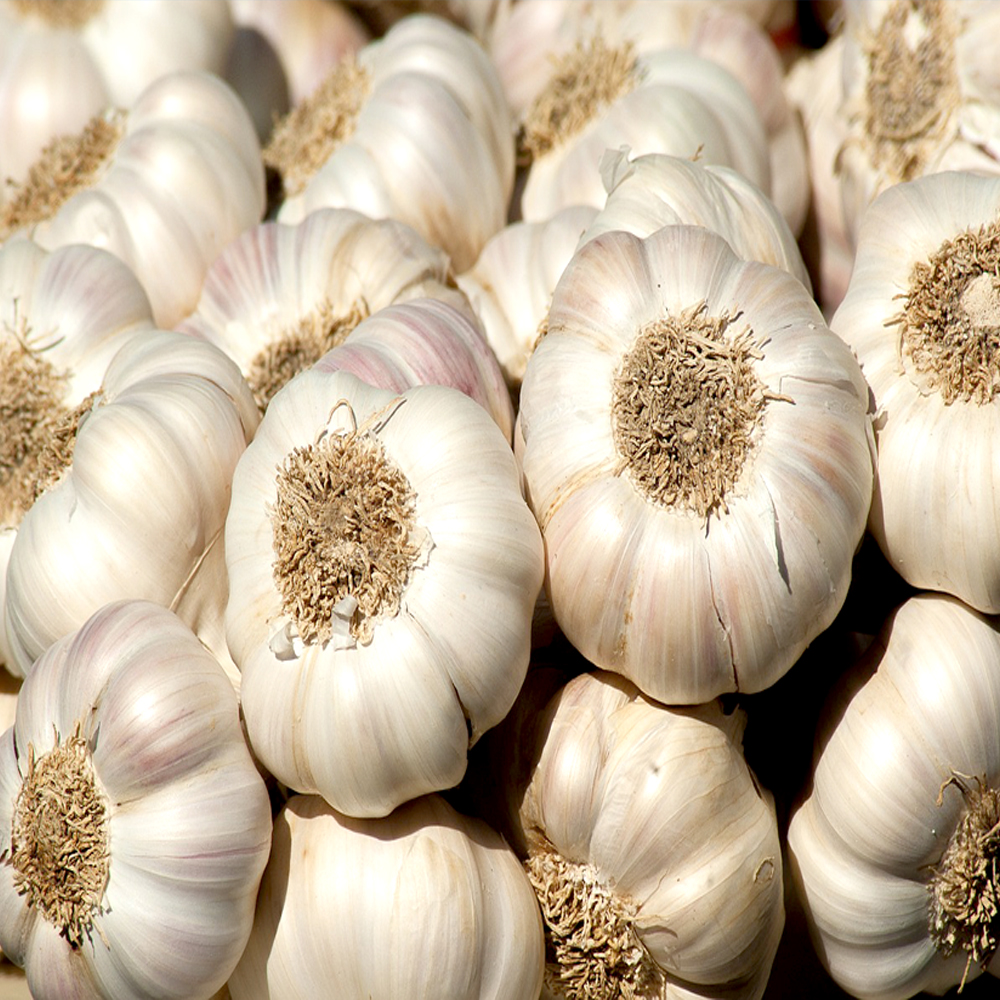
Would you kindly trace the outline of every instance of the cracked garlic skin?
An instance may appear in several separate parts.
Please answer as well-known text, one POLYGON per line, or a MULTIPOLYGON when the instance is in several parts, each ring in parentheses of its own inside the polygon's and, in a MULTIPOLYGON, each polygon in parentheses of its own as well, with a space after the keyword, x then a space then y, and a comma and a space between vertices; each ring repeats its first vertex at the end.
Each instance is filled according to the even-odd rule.
POLYGON ((555 287, 546 334, 532 355, 522 384, 516 448, 521 457, 527 498, 540 524, 546 548, 546 588, 556 620, 571 643, 595 666, 626 675, 650 696, 669 704, 704 702, 726 691, 760 691, 783 675, 840 610, 850 582, 853 556, 862 538, 871 498, 873 456, 867 387, 854 356, 826 325, 802 283, 776 267, 739 260, 721 237, 699 227, 666 226, 644 240, 624 232, 605 233, 580 247, 555 287))
POLYGON ((861 227, 855 267, 844 299, 830 324, 857 355, 874 398, 878 466, 869 527, 892 566, 912 587, 949 592, 983 613, 1000 613, 1000 525, 995 500, 997 415, 1000 410, 997 331, 1000 321, 1000 294, 996 274, 1000 259, 1000 179, 963 172, 944 172, 897 185, 881 194, 870 208, 861 227))
POLYGON ((453 787, 464 775, 468 747, 508 712, 528 668, 532 614, 543 576, 542 542, 537 525, 521 494, 517 464, 508 441, 485 409, 456 388, 420 384, 400 394, 369 386, 348 372, 313 369, 300 374, 274 396, 234 476, 224 544, 230 587, 225 626, 233 659, 241 671, 241 696, 250 742, 266 769, 293 790, 322 795, 335 809, 353 816, 380 816, 419 794, 453 787))
POLYGON ((922 592, 908 599, 889 616, 878 637, 845 681, 847 696, 832 702, 819 736, 810 788, 791 816, 788 833, 789 866, 823 965, 844 991, 867 1000, 902 1000, 923 992, 941 994, 986 972, 997 976, 996 946, 1000 931, 997 914, 1000 801, 1000 636, 996 619, 981 615, 949 595, 922 592))
POLYGON ((715 997, 746 1000, 763 996, 784 924, 782 857, 773 798, 756 783, 742 752, 742 736, 747 717, 740 709, 726 715, 718 701, 690 708, 670 708, 646 698, 630 681, 609 672, 593 671, 562 682, 557 671, 534 667, 509 717, 484 740, 485 757, 476 756, 476 794, 488 793, 491 801, 481 803, 524 862, 542 908, 548 947, 545 997, 560 1000, 690 1000, 715 997))
POLYGON ((54 641, 77 628, 104 603, 125 598, 143 598, 171 608, 236 675, 226 650, 223 620, 227 590, 222 540, 233 471, 260 419, 250 391, 235 363, 213 345, 177 332, 150 328, 128 339, 111 358, 96 392, 83 402, 63 444, 64 458, 56 476, 21 518, 7 564, 5 606, 6 637, 10 671, 23 676, 54 641))
POLYGON ((338 813, 317 795, 295 795, 284 805, 275 822, 271 856, 262 881, 253 932, 228 986, 232 1000, 313 1000, 317 997, 380 1000, 535 1000, 541 989, 544 949, 541 921, 534 895, 515 854, 494 830, 481 820, 458 813, 439 795, 422 796, 382 818, 351 819, 338 813))
POLYGON ((272 813, 265 784, 250 754, 240 724, 238 700, 228 677, 191 631, 169 610, 145 601, 121 601, 104 606, 75 631, 63 637, 38 660, 20 689, 14 724, 0 738, 0 945, 5 956, 25 969, 29 989, 36 1000, 118 1000, 208 1000, 226 983, 250 936, 258 887, 268 858, 272 813))

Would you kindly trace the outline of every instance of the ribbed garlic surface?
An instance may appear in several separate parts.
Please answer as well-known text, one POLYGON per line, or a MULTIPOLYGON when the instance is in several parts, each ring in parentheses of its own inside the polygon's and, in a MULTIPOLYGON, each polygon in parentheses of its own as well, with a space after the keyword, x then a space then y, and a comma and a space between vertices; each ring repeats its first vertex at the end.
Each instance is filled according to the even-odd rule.
POLYGON ((264 169, 255 128, 241 99, 218 77, 208 72, 175 72, 157 78, 128 107, 104 106, 79 132, 50 143, 0 207, 0 240, 28 237, 50 250, 73 242, 100 246, 124 260, 136 274, 150 298, 157 324, 169 329, 194 308, 208 267, 227 242, 262 218, 265 200, 264 169))
POLYGON ((7 565, 22 517, 61 470, 60 454, 81 408, 88 408, 90 394, 98 390, 111 356, 131 337, 155 328, 149 300, 133 272, 114 255, 95 247, 72 245, 49 252, 30 241, 18 240, 0 247, 0 665, 15 671, 3 624, 7 565))
POLYGON ((981 0, 865 0, 844 4, 842 64, 843 100, 840 113, 849 131, 836 159, 849 234, 854 238, 865 211, 876 195, 890 186, 928 174, 950 170, 968 170, 997 175, 1000 171, 1000 84, 994 47, 983 42, 1000 33, 1000 7, 981 0))
POLYGON ((521 455, 528 499, 542 529, 546 550, 546 587, 556 620, 572 644, 595 666, 622 673, 649 695, 667 703, 698 703, 727 691, 759 691, 783 676, 814 637, 831 623, 846 596, 854 553, 863 534, 871 498, 873 461, 867 387, 853 354, 825 325, 817 307, 800 282, 779 268, 739 260, 721 237, 700 227, 666 226, 645 239, 613 231, 589 241, 574 255, 555 290, 545 335, 530 358, 522 385, 516 446, 521 455))
POLYGON ((471 314, 466 298, 456 288, 447 254, 428 243, 412 227, 392 219, 373 219, 347 207, 312 211, 299 223, 262 222, 244 232, 224 249, 209 268, 196 308, 177 328, 214 343, 238 363, 263 411, 274 394, 293 376, 345 341, 362 321, 387 306, 419 298, 438 297, 471 314))
POLYGON ((456 785, 465 771, 467 748, 510 709, 528 666, 532 612, 543 576, 542 542, 537 525, 521 494, 517 465, 508 441, 483 407, 455 388, 420 384, 400 394, 369 386, 348 372, 313 369, 300 374, 273 398, 254 439, 237 466, 225 536, 230 591, 225 620, 229 647, 242 675, 242 703, 251 744, 262 763, 278 780, 297 791, 320 794, 337 810, 356 816, 383 816, 407 799, 456 785))
POLYGON ((215 346, 177 332, 148 329, 129 339, 112 357, 97 388, 68 415, 49 485, 22 516, 7 564, 5 616, 11 670, 22 676, 57 638, 76 629, 103 604, 123 598, 143 598, 173 609, 226 664, 228 660, 223 631, 226 584, 222 539, 233 471, 260 419, 249 388, 235 364, 215 346))
MULTIPOLYGON (((0 0, 0 133, 5 137, 0 152, 0 178, 21 181, 46 144, 60 136, 75 134, 108 105, 131 106, 145 88, 161 75, 180 70, 222 72, 234 26, 228 4, 210 0, 142 0, 74 0, 73 4, 49 0, 0 0)), ((0 184, 0 207, 9 194, 0 184)))
POLYGON ((351 819, 336 812, 318 796, 292 796, 275 820, 271 856, 262 881, 254 927, 245 951, 228 985, 232 1000, 315 1000, 316 996, 378 1000, 531 1000, 540 994, 544 954, 541 920, 531 887, 513 852, 494 830, 480 820, 460 814, 437 795, 424 796, 381 818, 351 819))
POLYGON ((896 609, 857 669, 853 698, 830 718, 829 728, 821 733, 810 790, 791 818, 788 833, 791 871, 815 936, 819 958, 841 988, 856 997, 902 1000, 922 992, 941 994, 988 971, 996 975, 997 913, 1000 800, 1000 636, 996 619, 984 617, 947 595, 920 593, 896 609))
POLYGON ((630 681, 602 670, 582 674, 553 690, 545 671, 532 670, 512 715, 488 740, 489 762, 499 783, 488 814, 509 812, 497 822, 522 858, 541 906, 547 939, 546 997, 564 1000, 602 1000, 626 996, 640 1000, 676 1000, 699 997, 759 998, 763 995, 784 923, 782 858, 773 799, 757 783, 744 758, 741 743, 746 717, 740 709, 726 715, 717 701, 689 709, 669 708, 644 697, 630 681))
POLYGON ((226 983, 251 932, 256 894, 270 848, 271 814, 267 791, 241 732, 237 699, 229 678, 193 634, 167 609, 140 600, 106 605, 41 657, 20 690, 14 724, 0 738, 0 844, 5 864, 0 869, 0 945, 5 956, 25 969, 31 994, 38 1000, 101 998, 207 1000, 226 983))
POLYGON ((408 223, 431 243, 446 250, 460 271, 472 264, 486 240, 504 224, 514 181, 514 129, 495 68, 479 42, 468 32, 436 16, 415 14, 396 23, 385 35, 360 48, 355 60, 346 60, 277 127, 263 157, 281 177, 285 196, 278 213, 279 221, 298 223, 311 211, 323 207, 350 207, 375 218, 392 217, 408 223))
POLYGON ((892 565, 914 587, 949 592, 983 612, 1000 613, 1000 518, 994 498, 997 486, 996 434, 1000 412, 997 329, 1000 324, 1000 179, 961 172, 945 172, 897 185, 883 193, 870 208, 860 231, 856 264, 844 299, 830 324, 857 354, 877 408, 875 427, 878 452, 876 486, 869 527, 892 565))

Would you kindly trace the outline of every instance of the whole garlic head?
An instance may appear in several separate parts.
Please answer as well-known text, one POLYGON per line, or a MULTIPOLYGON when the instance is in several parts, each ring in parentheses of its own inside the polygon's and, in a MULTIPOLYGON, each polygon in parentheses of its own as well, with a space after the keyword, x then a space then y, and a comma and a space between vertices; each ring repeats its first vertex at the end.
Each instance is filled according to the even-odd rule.
POLYGON ((353 820, 335 811, 317 795, 294 795, 275 819, 271 856, 263 878, 253 932, 228 986, 232 1000, 314 1000, 319 996, 364 997, 369 1000, 528 1000, 539 997, 545 948, 540 916, 530 885, 511 848, 482 821, 458 813, 440 796, 428 795, 402 805, 386 817, 353 820))
POLYGON ((108 249, 130 266, 148 293, 158 326, 170 329, 195 306, 207 268, 226 243, 260 219, 264 209, 264 170, 259 143, 250 116, 235 92, 218 77, 208 72, 174 72, 158 78, 126 108, 105 107, 77 134, 62 137, 49 145, 0 207, 0 240, 28 237, 50 250, 71 243, 84 243, 108 249))
POLYGON ((722 237, 698 226, 665 226, 645 239, 610 231, 584 244, 572 258, 554 292, 546 333, 532 355, 522 384, 516 448, 521 456, 527 495, 546 540, 546 587, 556 620, 571 643, 595 666, 622 673, 652 697, 669 704, 704 702, 726 691, 759 691, 777 680, 835 617, 847 593, 855 550, 862 539, 871 498, 873 457, 867 386, 854 356, 826 326, 806 288, 783 269, 738 259, 722 237))
POLYGON ((806 911, 822 963, 840 987, 854 996, 903 1000, 922 992, 941 994, 986 972, 998 974, 996 908, 1000 765, 1000 636, 997 621, 980 615, 952 597, 922 592, 905 601, 891 616, 857 668, 856 692, 820 735, 810 790, 792 815, 788 831, 789 860, 794 885, 806 911))
POLYGON ((856 263, 844 298, 830 324, 857 355, 877 407, 875 428, 878 457, 870 529, 892 566, 912 587, 945 591, 984 612, 1000 613, 1000 516, 993 498, 996 472, 995 440, 1000 400, 998 329, 1000 325, 1000 179, 966 172, 943 172, 896 185, 882 193, 868 210, 860 231, 856 263))
POLYGON ((20 689, 14 724, 0 738, 0 941, 5 956, 25 969, 31 994, 40 1000, 129 997, 139 999, 207 1000, 225 984, 249 938, 258 886, 267 859, 271 832, 271 811, 266 787, 250 755, 240 726, 238 701, 229 678, 193 634, 167 609, 140 600, 107 605, 42 655, 20 689))
POLYGON ((337 810, 355 816, 384 816, 403 801, 457 784, 465 771, 467 748, 510 709, 528 667, 532 613, 543 575, 542 541, 537 526, 520 492, 518 468, 509 444, 486 409, 455 388, 420 384, 400 394, 368 386, 348 372, 312 369, 299 374, 274 397, 236 471, 224 538, 230 590, 225 622, 229 647, 242 676, 241 697, 251 746, 265 767, 292 790, 320 794, 337 810))

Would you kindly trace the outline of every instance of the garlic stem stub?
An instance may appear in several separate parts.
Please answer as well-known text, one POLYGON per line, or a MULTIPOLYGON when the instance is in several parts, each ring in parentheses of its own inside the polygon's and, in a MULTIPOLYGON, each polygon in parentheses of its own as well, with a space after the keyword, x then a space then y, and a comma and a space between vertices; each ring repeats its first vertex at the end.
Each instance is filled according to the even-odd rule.
POLYGON ((778 267, 738 260, 722 237, 698 227, 666 226, 644 240, 624 232, 606 233, 580 247, 555 288, 545 335, 529 360, 521 392, 519 426, 526 493, 546 539, 546 589, 557 621, 571 643, 595 666, 623 673, 649 695, 669 704, 704 702, 726 691, 760 691, 785 674, 814 637, 831 623, 846 597, 854 554, 863 534, 871 498, 873 449, 866 385, 854 356, 824 323, 817 306, 800 282, 778 267))
POLYGON ((399 394, 364 384, 349 371, 305 371, 275 395, 235 474, 225 540, 230 589, 225 621, 230 650, 242 676, 241 696, 250 741, 261 762, 280 781, 296 791, 321 794, 334 808, 353 816, 383 816, 405 800, 456 785, 465 771, 468 747, 509 710, 528 667, 532 613, 544 572, 541 536, 521 493, 517 464, 507 440, 485 408, 455 388, 420 384, 399 394))
POLYGON ((227 982, 250 936, 257 893, 271 840, 271 810, 265 784, 250 754, 240 725, 238 701, 229 677, 191 631, 170 610, 143 600, 109 603, 43 654, 20 689, 14 723, 0 738, 0 941, 4 956, 25 969, 29 990, 39 1000, 130 997, 138 999, 208 1000, 227 982))

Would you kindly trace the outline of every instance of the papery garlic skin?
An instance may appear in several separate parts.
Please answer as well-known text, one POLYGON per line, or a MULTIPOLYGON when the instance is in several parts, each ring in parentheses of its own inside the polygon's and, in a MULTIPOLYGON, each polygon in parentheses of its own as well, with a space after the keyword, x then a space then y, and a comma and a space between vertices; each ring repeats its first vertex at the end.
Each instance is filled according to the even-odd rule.
MULTIPOLYGON (((791 873, 814 933, 820 960, 842 989, 857 997, 903 1000, 922 992, 943 993, 982 974, 962 949, 947 958, 930 937, 928 885, 965 808, 959 779, 973 789, 981 777, 991 789, 1000 786, 1000 745, 995 737, 1000 719, 1000 637, 996 623, 946 595, 923 593, 912 597, 894 612, 858 670, 862 685, 832 722, 818 751, 810 791, 791 817, 788 834, 791 873)), ((997 960, 993 958, 986 971, 997 975, 997 960)))
MULTIPOLYGON (((1000 179, 959 172, 945 172, 895 186, 882 194, 870 208, 861 229, 855 267, 846 294, 830 324, 857 355, 876 404, 877 476, 869 528, 894 568, 913 587, 945 591, 986 613, 1000 612, 1000 517, 993 500, 996 476, 995 439, 999 399, 955 399, 949 403, 915 371, 911 358, 903 354, 900 320, 912 283, 913 269, 963 233, 996 226, 1000 213, 1000 179)), ((998 307, 996 290, 981 302, 982 313, 969 337, 988 353, 998 307)), ((961 280, 970 283, 984 270, 986 287, 994 282, 987 256, 961 280)), ((965 299, 955 298, 949 323, 957 324, 966 313, 965 299)), ((948 336, 948 327, 937 324, 938 336, 948 336)), ((950 302, 944 292, 935 298, 950 302)))
MULTIPOLYGON (((228 5, 212 0, 105 0, 95 3, 76 3, 74 15, 43 9, 46 5, 0 0, 0 132, 6 137, 0 152, 0 178, 22 181, 44 146, 57 136, 77 133, 91 117, 111 105, 130 106, 157 77, 179 70, 222 72, 233 28, 228 5)), ((8 193, 0 184, 0 206, 8 193)))
POLYGON ((250 391, 234 363, 214 346, 177 332, 150 329, 124 343, 108 365, 97 396, 77 429, 71 465, 22 518, 6 572, 6 625, 12 672, 25 676, 38 656, 61 636, 76 629, 103 604, 123 598, 144 598, 174 609, 220 658, 226 659, 222 620, 227 588, 221 545, 233 471, 260 419, 250 391))
MULTIPOLYGON (((86 243, 108 249, 131 267, 148 293, 158 326, 169 329, 194 308, 208 267, 227 242, 261 219, 265 204, 264 169, 255 128, 240 98, 222 79, 207 72, 177 72, 160 77, 141 93, 120 119, 121 135, 97 167, 88 185, 76 191, 45 218, 13 223, 11 238, 29 237, 49 250, 71 243, 86 243)), ((117 123, 118 118, 111 109, 103 114, 108 122, 117 123)), ((0 215, 0 232, 10 222, 0 215)))
POLYGON ((357 64, 368 77, 369 89, 358 112, 353 130, 316 169, 301 191, 288 191, 278 213, 279 221, 296 223, 318 207, 350 207, 373 217, 394 217, 412 226, 431 243, 447 251, 459 271, 471 266, 486 240, 503 226, 514 181, 514 128, 496 72, 485 51, 470 33, 432 15, 414 15, 396 23, 390 31, 357 51, 357 64))
POLYGON ((0 666, 13 662, 3 626, 7 565, 27 498, 12 499, 12 491, 25 462, 37 461, 37 440, 32 447, 14 442, 14 419, 26 419, 25 406, 42 405, 53 411, 58 404, 71 411, 99 388, 105 371, 115 352, 133 336, 155 328, 149 298, 130 269, 114 255, 92 246, 72 245, 49 252, 30 241, 18 240, 0 247, 0 348, 6 353, 0 391, 0 405, 13 423, 0 426, 0 440, 20 454, 1 449, 5 459, 0 475, 0 666), (16 363, 33 355, 49 365, 62 392, 48 404, 27 403, 20 395, 25 390, 41 393, 37 380, 32 387, 19 386, 12 376, 16 363))
MULTIPOLYGON (((773 798, 757 784, 744 758, 741 742, 746 715, 739 710, 726 715, 716 701, 690 709, 671 709, 645 698, 629 681, 608 672, 594 671, 573 678, 550 694, 544 676, 531 674, 510 720, 489 737, 489 750, 503 789, 490 811, 506 808, 510 813, 502 828, 532 873, 541 858, 551 851, 572 866, 581 866, 631 913, 626 919, 661 983, 636 990, 634 996, 667 998, 720 997, 762 997, 784 924, 782 857, 773 798)), ((572 970, 551 968, 547 996, 561 996, 557 984, 572 981, 572 970)), ((609 977, 621 992, 609 990, 607 996, 629 995, 619 980, 623 970, 610 964, 609 977)), ((594 925, 603 924, 604 914, 593 913, 594 925)))
POLYGON ((481 322, 487 339, 502 368, 508 383, 515 388, 520 385, 528 359, 538 337, 557 281, 598 210, 595 206, 575 205, 558 211, 549 219, 537 222, 515 221, 506 226, 487 241, 474 265, 456 277, 458 286, 468 297, 481 322))
POLYGON ((257 890, 270 845, 271 817, 267 791, 248 750, 240 726, 237 698, 228 677, 195 637, 169 610, 146 602, 130 601, 107 605, 38 660, 20 691, 15 723, 0 739, 0 844, 6 864, 0 870, 0 943, 6 956, 25 969, 32 996, 42 1000, 122 997, 208 1000, 227 980, 250 936, 257 890), (107 879, 97 904, 85 915, 83 941, 74 949, 54 921, 15 887, 12 831, 16 800, 28 776, 29 745, 36 761, 77 732, 84 741, 106 817, 107 879))
POLYGON ((395 1000, 403 996, 417 1000, 533 1000, 540 993, 544 952, 541 922, 534 895, 516 857, 496 832, 480 820, 461 815, 437 795, 424 796, 379 819, 352 820, 336 812, 318 796, 295 795, 284 806, 275 821, 271 858, 263 879, 253 933, 228 986, 233 1000, 312 1000, 317 996, 395 1000))
MULTIPOLYGON (((477 403, 452 387, 419 385, 399 395, 364 384, 348 372, 311 369, 297 376, 273 398, 252 443, 237 465, 225 537, 230 590, 225 622, 229 647, 242 675, 241 695, 251 746, 267 770, 293 790, 319 793, 337 810, 356 816, 381 816, 408 799, 455 785, 464 775, 468 746, 507 713, 528 667, 532 612, 544 569, 539 530, 520 492, 517 466, 510 446, 490 415, 477 403), (370 639, 347 631, 356 603, 351 592, 334 606, 331 637, 304 642, 302 623, 285 607, 276 576, 275 526, 271 514, 278 500, 277 471, 295 449, 308 448, 357 428, 361 443, 379 444, 414 494, 414 525, 405 536, 421 546, 399 596, 398 610, 372 618, 370 639)), ((327 593, 321 581, 309 598, 311 607, 327 593)), ((335 537, 331 527, 316 527, 317 538, 335 537)))
POLYGON ((636 155, 657 152, 733 167, 764 191, 770 190, 770 169, 765 136, 759 114, 740 82, 721 66, 686 49, 673 48, 636 55, 635 86, 601 109, 579 130, 531 161, 520 203, 521 216, 528 221, 540 221, 574 203, 603 207, 606 193, 598 166, 606 149, 630 148, 636 155))
POLYGON ((572 644, 595 666, 625 674, 650 696, 669 704, 704 702, 726 691, 758 691, 776 681, 834 618, 847 593, 854 554, 863 534, 871 498, 873 456, 867 387, 853 354, 824 324, 817 307, 800 282, 776 267, 738 260, 721 237, 699 227, 667 226, 643 240, 623 232, 608 232, 581 246, 554 291, 547 333, 530 358, 521 390, 516 446, 521 455, 527 496, 541 527, 546 546, 546 587, 556 619, 572 644), (729 337, 745 326, 759 356, 748 360, 768 401, 748 439, 748 452, 714 513, 650 500, 638 490, 615 441, 615 379, 642 331, 671 319, 679 324, 702 304, 706 317, 739 316, 729 337))

